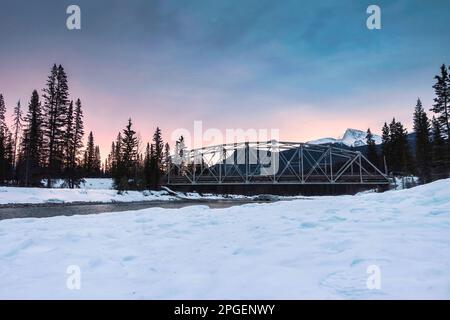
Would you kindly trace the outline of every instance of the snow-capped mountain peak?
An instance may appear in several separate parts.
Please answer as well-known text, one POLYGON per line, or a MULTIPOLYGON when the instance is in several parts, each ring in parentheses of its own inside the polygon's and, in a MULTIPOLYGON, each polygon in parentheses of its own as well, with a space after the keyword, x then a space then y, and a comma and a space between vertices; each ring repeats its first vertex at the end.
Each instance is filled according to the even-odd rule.
MULTIPOLYGON (((345 132, 342 138, 323 138, 315 140, 309 141, 306 143, 315 144, 343 144, 350 147, 358 147, 366 145, 366 137, 367 135, 366 131, 359 130, 355 129, 348 128, 345 132)), ((382 144, 381 136, 373 134, 373 138, 376 144, 382 144)))

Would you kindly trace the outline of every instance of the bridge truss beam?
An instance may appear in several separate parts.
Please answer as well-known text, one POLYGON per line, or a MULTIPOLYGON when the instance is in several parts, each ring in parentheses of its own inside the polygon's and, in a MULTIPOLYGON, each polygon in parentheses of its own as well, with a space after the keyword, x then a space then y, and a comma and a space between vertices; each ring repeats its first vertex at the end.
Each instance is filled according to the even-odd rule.
POLYGON ((168 185, 231 185, 254 184, 364 184, 385 185, 390 184, 390 179, 360 152, 328 145, 316 145, 301 143, 268 141, 266 142, 249 142, 220 145, 185 151, 182 157, 175 155, 170 166, 166 177, 168 185))

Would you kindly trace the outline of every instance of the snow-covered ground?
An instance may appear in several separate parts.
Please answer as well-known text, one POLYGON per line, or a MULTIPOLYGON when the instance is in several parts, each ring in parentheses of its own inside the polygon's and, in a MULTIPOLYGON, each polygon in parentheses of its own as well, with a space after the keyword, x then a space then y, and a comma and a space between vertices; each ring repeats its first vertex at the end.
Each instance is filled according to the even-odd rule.
POLYGON ((90 202, 100 202, 104 203, 117 202, 150 201, 158 200, 159 201, 169 201, 182 199, 198 200, 203 199, 216 200, 233 198, 236 199, 246 197, 237 195, 222 195, 190 193, 182 194, 178 197, 172 196, 166 191, 128 191, 118 195, 117 191, 112 189, 112 179, 95 179, 85 179, 85 183, 82 184, 79 189, 64 189, 59 182, 55 183, 54 188, 30 188, 8 187, 0 187, 0 205, 13 204, 32 204, 55 203, 90 202))
MULTIPOLYGON (((109 178, 84 178, 81 184, 80 183, 80 188, 85 189, 113 189, 113 179, 109 178)), ((67 188, 67 186, 65 180, 61 179, 56 179, 52 181, 52 187, 55 188, 67 188)), ((44 187, 47 184, 47 180, 45 179, 44 178, 41 182, 44 187)))
POLYGON ((406 190, 363 194, 355 196, 323 197, 266 204, 252 204, 224 209, 210 209, 205 206, 188 207, 180 209, 153 209, 96 215, 31 219, 17 219, 0 221, 0 298, 49 298, 78 299, 82 298, 169 299, 209 299, 218 298, 251 299, 311 298, 342 299, 404 299, 427 298, 450 299, 450 179, 406 190), (81 290, 71 290, 66 287, 68 266, 79 266, 81 290), (367 289, 367 279, 374 276, 367 273, 369 265, 380 271, 381 289, 367 289))
POLYGON ((81 188, 86 189, 114 189, 113 184, 113 179, 109 178, 84 178, 84 182, 80 185, 81 188))
POLYGON ((44 188, 30 188, 8 187, 0 187, 0 204, 31 204, 54 203, 87 202, 124 202, 141 201, 164 200, 175 200, 176 198, 163 191, 146 191, 142 192, 136 191, 129 191, 119 194, 115 190, 105 189, 64 189, 54 188, 50 189, 44 188))

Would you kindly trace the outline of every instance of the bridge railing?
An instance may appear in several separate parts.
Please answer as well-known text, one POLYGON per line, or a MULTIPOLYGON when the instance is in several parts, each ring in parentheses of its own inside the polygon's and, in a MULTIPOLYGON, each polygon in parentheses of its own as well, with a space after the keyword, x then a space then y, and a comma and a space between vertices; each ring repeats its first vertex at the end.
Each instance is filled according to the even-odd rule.
POLYGON ((166 176, 167 184, 271 184, 390 184, 390 179, 360 152, 331 146, 287 142, 267 141, 269 142, 238 143, 201 148, 183 152, 183 156, 175 155, 166 176))

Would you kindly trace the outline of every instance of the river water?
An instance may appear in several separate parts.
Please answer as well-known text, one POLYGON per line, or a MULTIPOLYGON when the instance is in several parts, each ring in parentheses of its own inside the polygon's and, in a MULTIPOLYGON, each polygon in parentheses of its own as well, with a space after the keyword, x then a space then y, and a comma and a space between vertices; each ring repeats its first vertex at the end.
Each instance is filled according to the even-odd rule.
POLYGON ((173 209, 199 205, 205 205, 211 208, 224 208, 241 205, 249 203, 258 203, 250 200, 222 200, 200 201, 181 201, 153 201, 143 202, 121 203, 89 204, 66 204, 62 205, 50 204, 10 207, 0 207, 0 220, 19 218, 41 218, 59 216, 86 215, 87 214, 97 214, 109 212, 118 212, 151 208, 166 208, 173 209))

